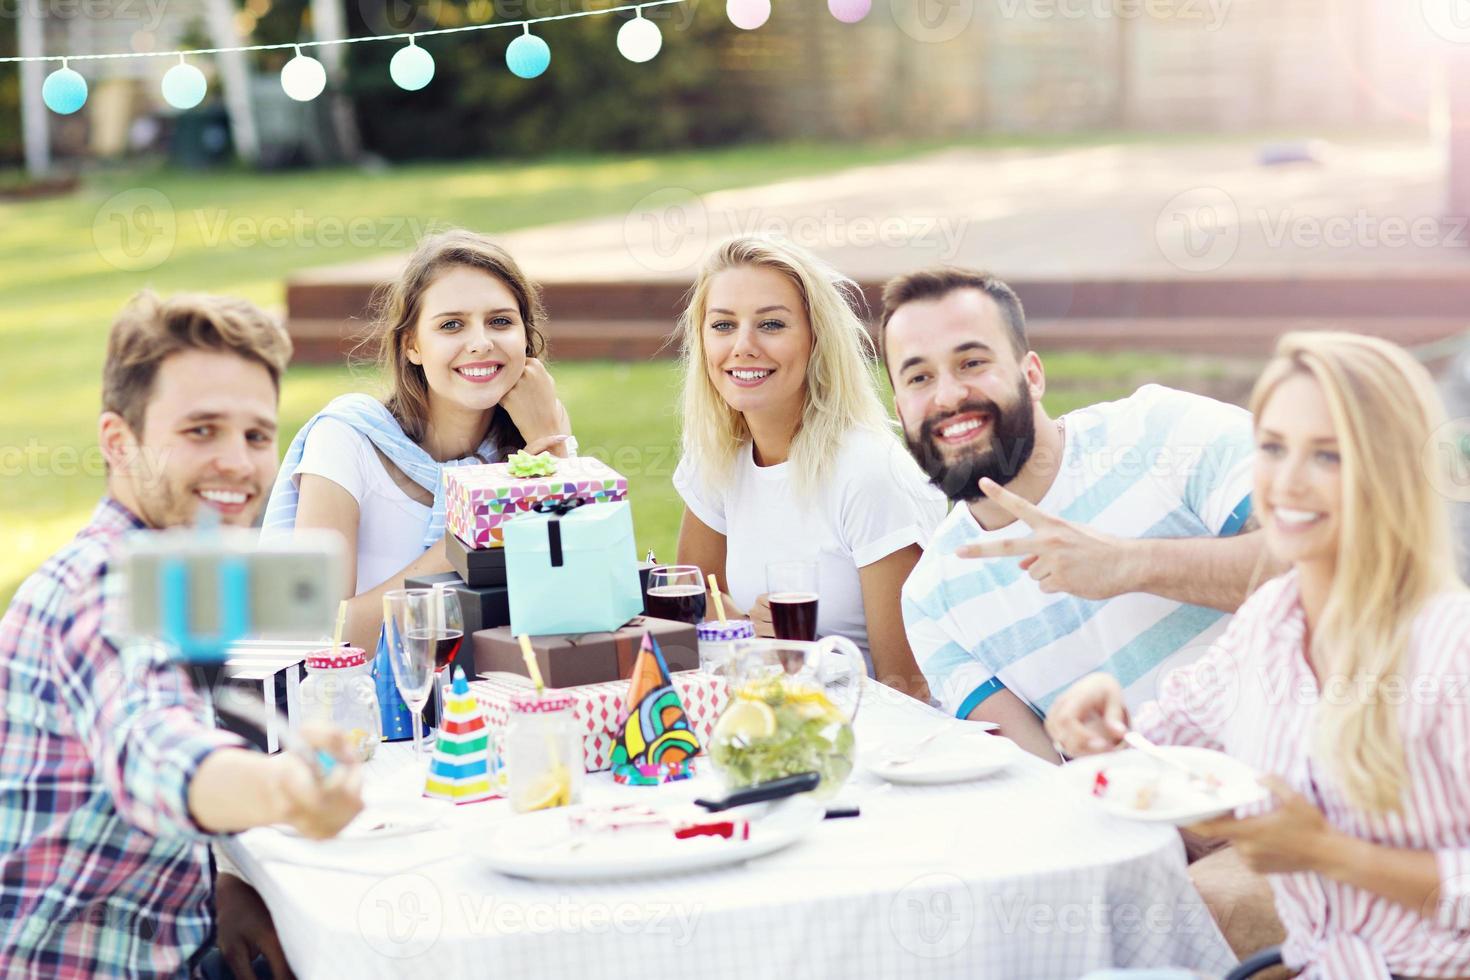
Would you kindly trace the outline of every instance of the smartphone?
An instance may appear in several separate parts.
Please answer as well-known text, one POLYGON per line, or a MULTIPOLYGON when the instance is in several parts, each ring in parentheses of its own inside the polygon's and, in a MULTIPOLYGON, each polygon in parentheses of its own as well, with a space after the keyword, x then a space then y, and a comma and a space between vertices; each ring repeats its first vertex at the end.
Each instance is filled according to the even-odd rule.
POLYGON ((217 528, 201 530, 183 528, 135 533, 128 539, 116 573, 121 580, 108 586, 120 605, 119 631, 125 636, 159 638, 180 647, 185 659, 223 659, 225 647, 242 639, 315 639, 332 634, 343 581, 344 550, 339 535, 327 530, 298 532, 291 539, 261 543, 255 530, 217 528))

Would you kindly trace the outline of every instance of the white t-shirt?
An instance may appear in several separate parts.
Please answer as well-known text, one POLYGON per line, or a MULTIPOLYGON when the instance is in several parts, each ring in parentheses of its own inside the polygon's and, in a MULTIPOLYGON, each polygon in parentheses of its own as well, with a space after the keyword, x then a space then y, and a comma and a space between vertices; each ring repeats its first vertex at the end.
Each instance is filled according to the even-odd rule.
POLYGON ((818 636, 843 635, 857 643, 871 667, 863 602, 858 570, 910 545, 927 546, 930 534, 943 518, 948 506, 943 495, 932 486, 895 436, 855 428, 846 435, 830 473, 822 475, 805 506, 799 499, 790 462, 764 467, 756 466, 750 442, 740 450, 726 486, 709 488, 697 463, 686 457, 678 464, 673 482, 687 507, 698 519, 727 538, 726 589, 743 610, 751 607, 759 594, 767 593, 766 564, 782 560, 818 561, 818 636))
POLYGON ((317 420, 306 437, 301 461, 291 475, 299 490, 301 474, 313 474, 333 481, 353 496, 359 506, 359 527, 356 545, 356 590, 359 595, 378 586, 424 553, 424 540, 431 518, 431 508, 409 498, 388 473, 369 439, 347 424, 328 416, 317 420))
MULTIPOLYGON (((1101 601, 1042 591, 1019 566, 1021 558, 965 559, 952 554, 961 545, 1029 536, 1033 531, 1020 520, 991 532, 982 529, 966 506, 952 510, 903 588, 903 611, 909 643, 933 693, 949 711, 963 718, 995 690, 1008 689, 1043 716, 1063 690, 1088 673, 1105 670, 1120 681, 1131 709, 1152 698, 1161 671, 1196 659, 1223 630, 1230 619, 1224 612, 1136 591, 1101 601)), ((1037 506, 1044 512, 1123 538, 1210 537, 1236 535, 1251 515, 1252 422, 1247 411, 1209 398, 1150 384, 1127 398, 1066 414, 1062 468, 1037 506)))

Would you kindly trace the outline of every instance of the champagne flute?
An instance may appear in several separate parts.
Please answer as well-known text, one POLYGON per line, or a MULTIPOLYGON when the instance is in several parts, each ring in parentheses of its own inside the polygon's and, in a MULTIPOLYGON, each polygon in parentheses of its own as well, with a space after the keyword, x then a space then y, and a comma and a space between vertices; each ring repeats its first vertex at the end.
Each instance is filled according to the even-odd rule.
POLYGON ((425 625, 433 589, 399 589, 385 593, 385 632, 396 685, 412 716, 416 763, 423 764, 423 710, 429 698, 435 679, 435 657, 437 641, 425 625))

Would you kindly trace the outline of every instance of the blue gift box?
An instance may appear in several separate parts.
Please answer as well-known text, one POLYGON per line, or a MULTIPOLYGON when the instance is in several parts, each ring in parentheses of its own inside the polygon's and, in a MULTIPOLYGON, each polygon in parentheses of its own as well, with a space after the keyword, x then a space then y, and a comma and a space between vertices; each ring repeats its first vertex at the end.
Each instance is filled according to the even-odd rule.
POLYGON ((581 507, 562 502, 546 504, 550 511, 505 524, 505 557, 512 633, 533 635, 613 631, 644 611, 630 505, 624 501, 581 507))

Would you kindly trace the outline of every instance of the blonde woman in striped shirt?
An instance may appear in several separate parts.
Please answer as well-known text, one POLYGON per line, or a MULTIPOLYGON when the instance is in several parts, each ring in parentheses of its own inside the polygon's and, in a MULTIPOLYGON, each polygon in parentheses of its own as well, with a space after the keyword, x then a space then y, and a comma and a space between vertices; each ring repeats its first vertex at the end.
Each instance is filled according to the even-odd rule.
POLYGON ((1429 468, 1441 462, 1426 450, 1445 415, 1428 373, 1402 349, 1377 339, 1345 334, 1287 334, 1257 385, 1252 400, 1257 442, 1253 493, 1271 552, 1293 569, 1261 587, 1240 609, 1227 632, 1205 657, 1161 682, 1159 696, 1130 721, 1117 682, 1108 675, 1091 675, 1059 698, 1046 723, 1051 736, 1071 755, 1111 750, 1130 725, 1159 742, 1217 748, 1259 769, 1275 800, 1194 829, 1230 840, 1250 867, 1268 874, 1287 936, 1284 961, 1311 978, 1470 977, 1470 594, 1457 576, 1444 499, 1429 468))

